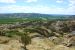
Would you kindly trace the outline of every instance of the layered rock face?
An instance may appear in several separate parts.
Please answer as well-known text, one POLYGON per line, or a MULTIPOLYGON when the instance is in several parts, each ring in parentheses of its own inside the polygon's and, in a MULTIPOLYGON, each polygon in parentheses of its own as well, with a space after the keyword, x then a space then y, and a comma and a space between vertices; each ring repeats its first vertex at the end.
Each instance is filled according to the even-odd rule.
POLYGON ((70 35, 64 35, 64 37, 60 38, 62 37, 59 38, 54 36, 52 37, 46 38, 38 37, 32 38, 31 42, 32 43, 28 45, 25 47, 29 50, 75 50, 75 44, 74 46, 75 42, 75 36, 73 36, 69 34, 70 35), (72 37, 67 37, 70 36, 72 37))

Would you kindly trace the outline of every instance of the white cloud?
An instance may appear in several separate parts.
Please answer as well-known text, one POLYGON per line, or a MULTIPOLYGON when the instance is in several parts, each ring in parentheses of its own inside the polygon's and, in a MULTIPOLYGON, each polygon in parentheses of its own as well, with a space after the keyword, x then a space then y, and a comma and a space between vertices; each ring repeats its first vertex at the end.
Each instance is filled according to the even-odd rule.
POLYGON ((75 14, 75 0, 67 0, 69 1, 69 5, 67 9, 67 13, 70 13, 71 15, 71 13, 74 14, 75 14))
MULTIPOLYGON (((39 6, 41 5, 35 6, 31 7, 33 6, 19 6, 15 5, 1 6, 0 9, 0 13, 5 13, 9 12, 13 13, 11 12, 20 13, 39 13, 52 14, 75 14, 75 0, 68 0, 69 2, 69 6, 66 8, 54 7, 54 8, 46 6, 41 6, 43 5, 39 6)), ((0 2, 7 3, 15 3, 17 1, 13 0, 0 0, 0 2)), ((29 3, 32 2, 37 2, 37 0, 24 0, 29 3)), ((57 0, 58 3, 62 3, 64 1, 62 0, 57 0)))
POLYGON ((69 6, 75 6, 75 0, 69 0, 69 6))
POLYGON ((0 3, 16 3, 16 0, 0 0, 0 3))
POLYGON ((12 5, 8 5, 10 6, 6 6, 0 7, 0 13, 7 13, 8 12, 15 13, 13 12, 18 13, 39 13, 52 14, 75 14, 75 7, 71 7, 64 9, 66 8, 53 8, 45 6, 34 6, 36 7, 28 6, 20 6, 12 5))
POLYGON ((65 1, 61 0, 56 0, 57 3, 63 3, 65 1))
POLYGON ((29 6, 19 6, 13 5, 11 6, 6 6, 0 7, 0 13, 4 12, 8 12, 6 11, 11 12, 16 12, 20 13, 18 12, 22 13, 20 12, 25 13, 40 13, 51 14, 55 13, 56 15, 56 13, 59 14, 61 13, 59 12, 63 12, 64 9, 62 8, 52 8, 45 6, 37 6, 33 7, 29 6))
POLYGON ((25 0, 25 2, 31 3, 32 2, 37 2, 37 0, 25 0))

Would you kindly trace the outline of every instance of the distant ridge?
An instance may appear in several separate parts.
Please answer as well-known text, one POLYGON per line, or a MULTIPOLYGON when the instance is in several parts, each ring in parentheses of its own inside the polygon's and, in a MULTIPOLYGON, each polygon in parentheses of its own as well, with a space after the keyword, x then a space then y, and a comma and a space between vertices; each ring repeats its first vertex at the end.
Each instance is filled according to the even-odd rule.
POLYGON ((14 18, 12 17, 17 18, 40 18, 38 17, 49 18, 47 19, 52 18, 56 18, 61 19, 61 18, 65 19, 66 18, 67 19, 68 18, 72 19, 71 18, 75 19, 75 15, 63 15, 51 14, 46 14, 34 13, 9 13, 5 14, 0 14, 0 18, 14 18))

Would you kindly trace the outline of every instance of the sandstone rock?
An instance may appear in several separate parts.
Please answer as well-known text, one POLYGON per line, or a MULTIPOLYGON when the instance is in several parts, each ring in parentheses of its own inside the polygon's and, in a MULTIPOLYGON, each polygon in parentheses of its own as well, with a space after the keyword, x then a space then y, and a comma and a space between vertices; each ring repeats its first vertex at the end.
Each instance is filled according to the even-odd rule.
POLYGON ((54 47, 54 43, 49 40, 50 39, 44 38, 42 39, 38 37, 37 38, 33 38, 31 44, 30 44, 26 46, 28 50, 47 50, 51 48, 53 45, 54 47))
POLYGON ((11 39, 9 37, 1 36, 0 37, 0 44, 5 43, 6 43, 11 39))
POLYGON ((67 47, 63 45, 57 45, 54 47, 50 49, 53 50, 75 50, 75 47, 67 47))
POLYGON ((22 50, 24 49, 20 47, 25 46, 17 40, 9 40, 9 42, 5 44, 0 44, 0 50, 22 50))
POLYGON ((69 46, 75 46, 75 35, 70 34, 68 36, 67 34, 64 38, 63 43, 65 46, 71 47, 69 46))
POLYGON ((70 50, 69 47, 68 47, 61 45, 57 45, 50 50, 70 50))
POLYGON ((53 42, 55 44, 61 44, 62 42, 62 38, 57 37, 53 36, 48 38, 50 39, 49 40, 53 42))

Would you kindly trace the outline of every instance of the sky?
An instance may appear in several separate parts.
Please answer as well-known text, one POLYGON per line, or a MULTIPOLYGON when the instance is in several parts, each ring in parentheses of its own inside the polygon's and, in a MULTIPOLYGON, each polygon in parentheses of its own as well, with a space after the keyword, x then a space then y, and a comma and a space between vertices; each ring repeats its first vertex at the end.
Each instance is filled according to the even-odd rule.
POLYGON ((49 14, 62 14, 75 15, 75 0, 0 0, 0 13, 36 13, 49 14))

